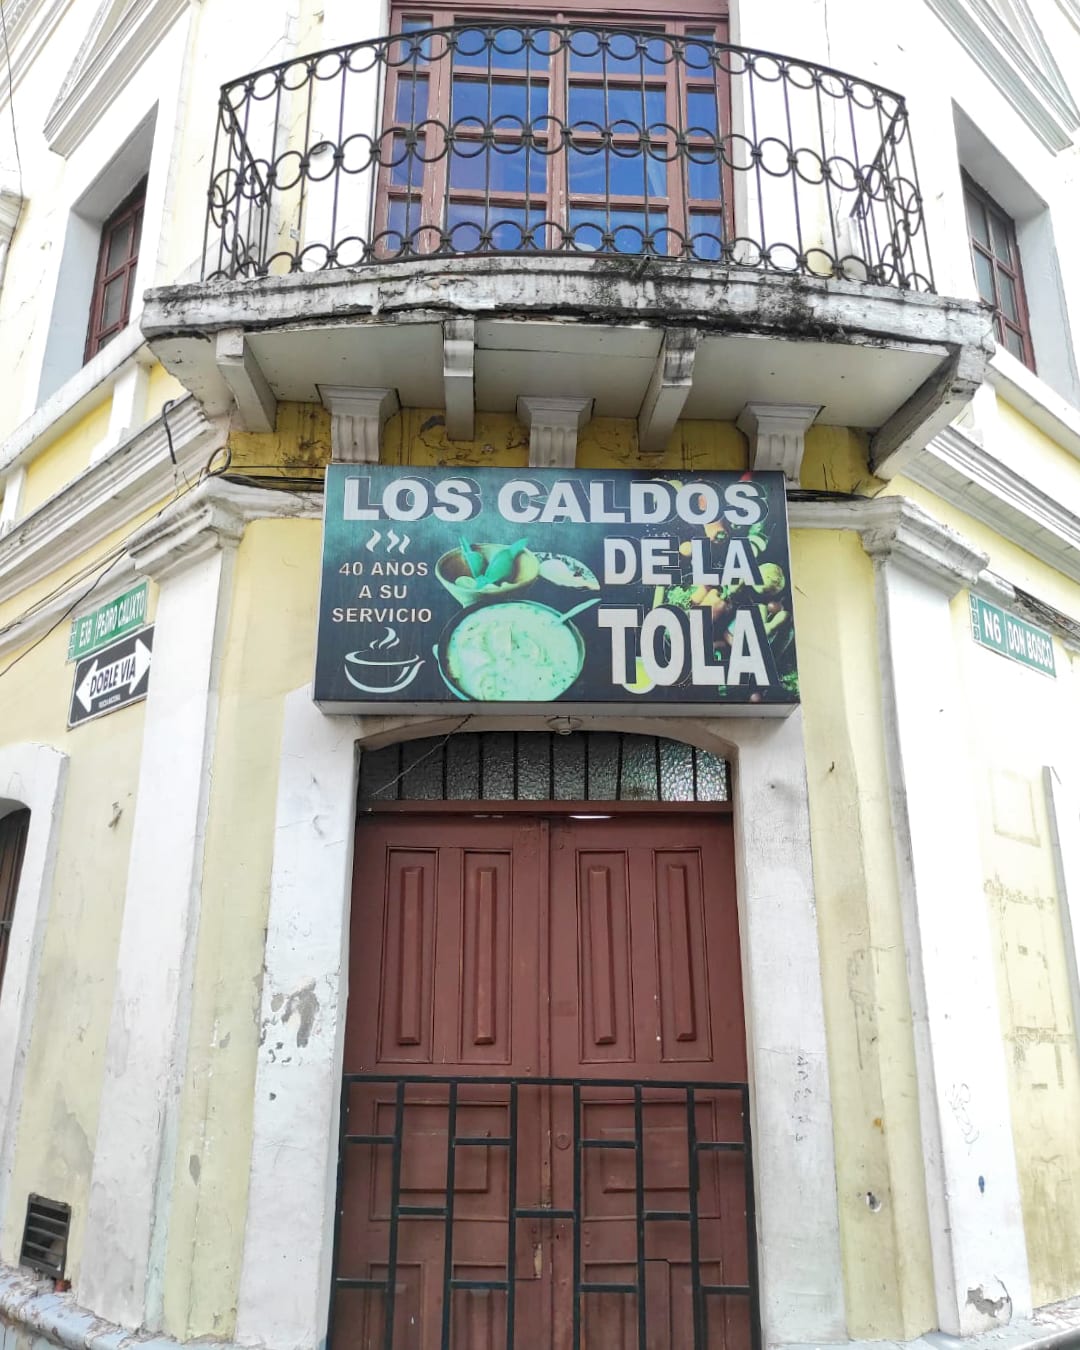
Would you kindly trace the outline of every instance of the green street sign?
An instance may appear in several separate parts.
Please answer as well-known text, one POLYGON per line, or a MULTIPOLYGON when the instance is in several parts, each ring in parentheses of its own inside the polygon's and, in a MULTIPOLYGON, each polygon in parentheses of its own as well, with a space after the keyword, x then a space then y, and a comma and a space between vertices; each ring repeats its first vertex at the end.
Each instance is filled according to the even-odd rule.
POLYGON ((73 621, 67 656, 68 661, 76 660, 112 642, 146 623, 148 591, 148 583, 144 581, 138 585, 73 621))
POLYGON ((1052 639, 1049 633, 1014 616, 973 594, 970 597, 972 632, 976 642, 1018 663, 1054 678, 1056 675, 1052 639))

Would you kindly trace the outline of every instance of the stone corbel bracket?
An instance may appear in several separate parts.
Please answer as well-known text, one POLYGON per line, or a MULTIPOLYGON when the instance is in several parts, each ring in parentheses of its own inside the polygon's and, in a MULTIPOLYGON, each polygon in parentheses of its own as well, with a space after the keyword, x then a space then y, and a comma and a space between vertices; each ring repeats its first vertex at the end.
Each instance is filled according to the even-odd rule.
POLYGON ((473 319, 450 319, 443 322, 443 372, 447 438, 453 441, 471 441, 475 434, 475 363, 476 325, 473 319))
POLYGON ((236 422, 239 429, 259 433, 272 433, 276 426, 277 401, 241 328, 231 328, 220 331, 216 337, 215 356, 216 365, 233 398, 236 408, 236 422))
POLYGON ((691 389, 696 355, 700 337, 698 329, 686 327, 666 328, 654 371, 638 417, 638 433, 639 453, 643 455, 658 455, 663 453, 682 412, 691 389))
POLYGON ((737 426, 748 438, 750 449, 750 467, 755 470, 777 470, 782 471, 789 486, 798 488, 805 447, 805 434, 822 409, 816 405, 747 403, 737 419, 737 426))
POLYGON ((571 468, 575 465, 578 434, 593 415, 594 400, 590 398, 565 398, 520 396, 517 401, 517 417, 529 430, 529 467, 556 468, 571 468))
POLYGON ((383 430, 388 420, 401 409, 397 391, 387 388, 366 388, 347 386, 322 386, 320 390, 322 401, 331 413, 331 433, 332 457, 335 462, 352 463, 377 463, 380 459, 383 430))

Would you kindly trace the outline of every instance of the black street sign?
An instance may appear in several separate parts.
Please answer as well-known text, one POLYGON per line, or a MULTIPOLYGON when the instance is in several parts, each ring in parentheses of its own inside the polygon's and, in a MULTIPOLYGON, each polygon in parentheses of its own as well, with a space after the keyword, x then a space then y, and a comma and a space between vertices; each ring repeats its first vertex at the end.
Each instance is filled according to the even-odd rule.
POLYGON ((140 700, 147 694, 152 653, 153 625, 118 641, 79 661, 75 670, 68 722, 71 728, 140 700))

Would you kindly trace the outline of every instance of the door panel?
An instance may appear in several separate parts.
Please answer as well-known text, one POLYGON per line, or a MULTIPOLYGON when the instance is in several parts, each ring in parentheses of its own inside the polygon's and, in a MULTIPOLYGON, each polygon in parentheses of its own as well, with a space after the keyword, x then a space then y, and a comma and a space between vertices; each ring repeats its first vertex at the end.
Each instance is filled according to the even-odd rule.
MULTIPOLYGON (((529 1350, 571 1350, 574 1327, 575 1241, 582 1281, 606 1288, 580 1297, 581 1345, 671 1347, 695 1344, 694 1262, 705 1285, 748 1284, 741 1092, 678 1086, 688 1081, 744 1083, 745 1046, 729 820, 640 815, 597 819, 394 815, 371 818, 357 829, 345 1070, 387 1078, 349 1085, 336 1278, 386 1282, 390 1253, 396 1264, 392 1311, 386 1290, 338 1288, 334 1311, 339 1345, 384 1348, 387 1317, 393 1316, 393 1350, 441 1346, 505 1346, 508 1295, 487 1286, 505 1280, 513 1241, 515 1346, 529 1350), (498 1080, 549 1078, 581 1081, 577 1123, 571 1088, 519 1081, 514 1121, 511 1089, 498 1080), (510 1223, 513 1204, 539 1212, 510 1223), (579 1231, 557 1213, 577 1207, 579 1231), (458 1286, 445 1304, 446 1271, 458 1286), (583 1140, 575 1177, 575 1137, 583 1140), (705 1145, 691 1154, 691 1136, 705 1145)), ((705 1345, 741 1350, 751 1346, 747 1298, 713 1295, 696 1310, 705 1345)))
MULTIPOLYGON (((729 823, 661 816, 599 821, 559 820, 551 826, 552 1074, 595 1081, 582 1089, 581 1236, 582 1282, 645 1287, 644 1318, 635 1292, 589 1294, 583 1300, 584 1345, 670 1347, 694 1344, 690 1222, 685 1218, 648 1220, 639 1248, 637 1212, 688 1216, 692 1207, 686 1092, 662 1092, 663 1080, 745 1081, 745 1054, 737 920, 729 823), (648 1090, 603 1086, 604 1077, 648 1081, 648 1090), (561 939, 567 932, 577 935, 576 951, 561 939)), ((704 1284, 742 1285, 748 1282, 745 1179, 741 1152, 709 1150, 697 1156, 698 1259, 704 1284)), ((692 1113, 698 1141, 739 1144, 744 1134, 739 1094, 697 1090, 692 1113)), ((553 1157, 555 1195, 572 1193, 573 1158, 556 1150, 553 1157)), ((573 1279, 572 1245, 566 1232, 554 1252, 565 1285, 573 1279)), ((555 1130, 573 1132, 573 1105, 557 1097, 553 1105, 555 1130)), ((709 1346, 748 1347, 749 1338, 718 1336, 709 1346)), ((572 1345, 571 1329, 559 1328, 555 1344, 572 1345)), ((717 1322, 713 1297, 706 1312, 717 1322)))

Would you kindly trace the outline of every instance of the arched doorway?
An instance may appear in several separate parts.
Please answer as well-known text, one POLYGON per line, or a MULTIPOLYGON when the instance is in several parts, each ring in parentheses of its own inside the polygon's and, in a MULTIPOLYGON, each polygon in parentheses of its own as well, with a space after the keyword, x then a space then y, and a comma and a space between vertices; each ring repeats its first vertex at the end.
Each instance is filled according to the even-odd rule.
POLYGON ((747 1350, 758 1342, 745 1037, 727 767, 713 755, 664 738, 607 733, 492 732, 407 742, 362 754, 354 870, 331 1333, 337 1343, 392 1350, 404 1347, 716 1346, 747 1350))

